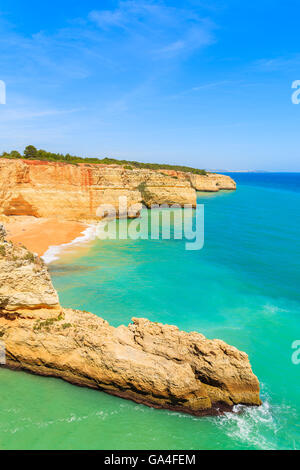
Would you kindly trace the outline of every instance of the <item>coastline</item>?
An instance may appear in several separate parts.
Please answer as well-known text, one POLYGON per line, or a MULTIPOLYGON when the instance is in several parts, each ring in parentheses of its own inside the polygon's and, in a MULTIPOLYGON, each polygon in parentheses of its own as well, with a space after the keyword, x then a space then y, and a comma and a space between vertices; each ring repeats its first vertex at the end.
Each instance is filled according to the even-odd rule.
POLYGON ((66 248, 71 246, 80 245, 92 240, 95 239, 95 225, 89 225, 91 224, 85 226, 85 228, 76 238, 72 238, 72 240, 62 244, 50 245, 46 251, 41 257, 47 265, 59 258, 61 252, 66 248))
MULTIPOLYGON (((200 416, 213 416, 232 411, 234 405, 239 404, 261 406, 258 379, 253 373, 248 357, 245 353, 221 340, 206 338, 203 334, 181 330, 174 325, 153 322, 145 318, 132 317, 128 326, 122 325, 114 327, 101 317, 85 310, 70 309, 62 307, 46 266, 26 248, 7 241, 5 229, 1 226, 0 234, 1 248, 0 254, 1 270, 0 283, 2 287, 0 294, 0 327, 1 339, 5 345, 5 368, 19 369, 46 376, 57 377, 74 384, 100 390, 116 396, 155 408, 164 409, 200 416)), ((48 250, 43 257, 46 262, 54 260, 63 246, 81 242, 95 235, 95 226, 89 226, 75 240, 55 246, 50 245, 49 233, 55 233, 56 244, 58 230, 62 223, 64 236, 67 222, 55 220, 33 220, 27 219, 11 220, 10 236, 15 237, 30 233, 30 241, 42 238, 43 230, 47 233, 48 250)))
POLYGON ((17 245, 23 245, 29 250, 37 254, 43 258, 47 264, 58 258, 58 254, 64 247, 87 241, 93 237, 95 227, 85 223, 74 221, 60 220, 52 218, 38 218, 30 216, 11 216, 9 217, 1 217, 1 222, 5 225, 8 240, 17 245))
MULTIPOLYGON (((273 210, 274 203, 285 209, 283 221, 286 227, 285 240, 293 239, 294 227, 290 222, 297 209, 298 197, 286 190, 286 196, 280 191, 276 195, 259 187, 243 185, 240 191, 231 195, 206 199, 208 219, 208 235, 212 240, 209 262, 200 263, 182 250, 182 246, 143 244, 132 249, 130 254, 115 245, 89 250, 91 244, 87 243, 77 250, 86 258, 74 263, 74 273, 70 266, 53 266, 51 273, 63 304, 90 311, 106 320, 116 327, 121 324, 128 325, 130 321, 129 315, 137 317, 142 309, 142 299, 147 299, 150 308, 143 309, 144 316, 164 324, 174 324, 184 331, 201 331, 209 338, 220 338, 248 353, 255 373, 263 380, 262 393, 263 405, 259 407, 247 407, 238 405, 232 412, 225 412, 222 417, 206 418, 197 422, 197 433, 192 445, 211 446, 213 432, 223 435, 220 446, 264 448, 288 447, 295 434, 296 415, 292 403, 298 404, 295 386, 287 389, 292 396, 288 397, 283 387, 274 395, 277 385, 276 376, 270 372, 265 360, 265 355, 274 353, 281 369, 286 366, 286 358, 279 354, 297 329, 295 304, 274 298, 273 291, 280 292, 280 279, 276 269, 277 258, 273 262, 268 249, 259 251, 260 266, 251 257, 253 245, 244 243, 241 234, 246 226, 250 241, 261 234, 257 230, 256 208, 262 203, 268 217, 267 221, 272 229, 271 236, 275 244, 272 248, 285 259, 287 252, 279 249, 283 242, 275 236, 278 228, 276 215, 273 210), (268 286, 266 296, 260 296, 261 281, 265 271, 260 267, 272 262, 274 268, 271 277, 272 285, 268 286), (154 291, 161 292, 162 286, 167 294, 166 300, 149 297, 149 286, 153 286, 154 291), (273 323, 282 322, 286 316, 289 321, 279 337, 273 323), (242 288, 248 281, 248 274, 254 277, 254 291, 249 292, 242 288), (201 293, 195 301, 184 296, 190 290, 201 293), (265 344, 265 328, 272 333, 272 343, 265 344), (215 279, 216 297, 207 295, 215 279), (233 242, 238 248, 225 258, 223 253, 229 253, 233 242), (272 346, 275 340, 281 345, 275 353, 272 346), (239 272, 244 272, 245 278, 238 279, 239 272), (182 273, 178 282, 178 264, 182 273), (89 270, 90 262, 98 268, 89 270), (237 266, 237 273, 232 272, 232 265, 237 266), (134 281, 139 275, 144 283, 134 281), (224 234, 221 245, 219 237, 220 232, 224 234), (204 432, 210 436, 201 441, 204 432), (257 325, 264 325, 263 330, 257 325), (160 270, 161 265, 167 268, 160 270)), ((51 379, 3 370, 3 381, 8 377, 6 409, 12 409, 24 387, 40 396, 52 386, 58 403, 62 404, 61 409, 57 404, 48 412, 43 405, 31 406, 30 399, 25 397, 19 406, 19 415, 12 421, 10 412, 3 415, 8 432, 4 437, 6 447, 12 442, 11 433, 19 424, 20 420, 30 416, 34 422, 49 422, 55 414, 56 422, 53 426, 53 434, 63 439, 65 428, 60 419, 69 419, 76 408, 78 421, 91 410, 85 403, 92 402, 92 415, 85 422, 89 430, 101 425, 104 435, 111 421, 101 421, 95 411, 99 408, 99 400, 105 416, 117 409, 112 427, 134 415, 137 423, 142 416, 147 428, 151 428, 156 413, 162 426, 167 426, 170 419, 179 430, 185 425, 184 432, 173 431, 174 441, 182 436, 182 446, 187 443, 195 431, 196 421, 183 413, 157 412, 147 407, 134 407, 134 402, 126 401, 104 394, 97 395, 97 391, 90 388, 71 386, 61 380, 56 383, 51 379)), ((14 434, 17 440, 31 446, 40 433, 32 429, 32 440, 27 442, 27 428, 14 434)), ((74 246, 63 250, 61 255, 64 264, 73 261, 74 246)), ((297 285, 297 273, 293 272, 290 291, 291 297, 297 285)), ((125 445, 130 439, 126 425, 121 425, 125 445)), ((46 436, 54 449, 57 443, 49 430, 46 436)), ((143 447, 147 445, 148 436, 140 429, 143 447)), ((281 264, 286 280, 291 268, 281 264)), ((71 327, 61 328, 61 334, 69 336, 71 327)), ((265 237, 263 232, 257 242, 263 248, 265 237)), ((82 442, 80 432, 73 431, 78 442, 82 442)), ((61 325, 73 324, 73 320, 63 319, 61 325)), ((293 364, 287 375, 292 384, 293 364)), ((99 444, 96 438, 91 444, 96 448, 99 444)), ((287 189, 290 185, 289 178, 284 184, 287 189)), ((295 254, 290 246, 291 259, 295 254)), ((90 442, 86 438, 85 447, 90 442)))

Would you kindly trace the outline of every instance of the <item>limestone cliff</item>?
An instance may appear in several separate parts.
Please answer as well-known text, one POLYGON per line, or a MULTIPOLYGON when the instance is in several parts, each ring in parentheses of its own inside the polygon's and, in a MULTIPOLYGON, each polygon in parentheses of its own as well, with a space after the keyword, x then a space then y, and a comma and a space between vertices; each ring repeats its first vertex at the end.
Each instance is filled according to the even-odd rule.
POLYGON ((29 259, 27 251, 5 242, 3 230, 1 241, 2 250, 0 271, 6 273, 1 277, 0 300, 0 337, 6 348, 6 366, 29 371, 41 375, 58 377, 75 384, 86 386, 154 407, 172 409, 197 415, 214 414, 231 409, 234 404, 260 405, 259 383, 252 371, 247 355, 220 340, 209 340, 197 332, 188 333, 181 331, 176 327, 151 322, 145 319, 133 319, 129 326, 112 327, 104 320, 90 313, 59 307, 58 300, 45 266, 38 258, 29 259), (53 308, 57 309, 54 316, 53 308))
POLYGON ((96 211, 100 204, 111 204, 118 209, 119 196, 127 196, 129 205, 145 202, 148 206, 154 202, 172 204, 174 203, 196 205, 196 194, 189 181, 176 179, 155 171, 145 170, 127 170, 118 165, 94 165, 82 164, 74 165, 65 163, 0 159, 0 213, 7 215, 32 215, 38 217, 55 217, 74 220, 90 220, 96 218, 96 211))
POLYGON ((236 190, 236 184, 234 180, 230 177, 225 175, 210 173, 206 175, 198 175, 190 174, 190 181, 193 188, 197 191, 209 191, 216 192, 222 190, 236 190))
POLYGON ((96 218, 97 207, 102 204, 110 204, 117 208, 120 196, 127 196, 129 206, 133 204, 144 203, 149 207, 153 204, 185 204, 196 205, 196 190, 215 191, 222 189, 235 189, 235 182, 227 176, 210 174, 206 175, 194 175, 189 173, 140 169, 127 169, 119 165, 71 164, 55 162, 1 159, 0 161, 0 215, 29 215, 37 217, 53 217, 72 220, 92 220, 96 218))
POLYGON ((212 192, 217 192, 221 190, 236 190, 236 183, 230 176, 221 174, 211 173, 207 173, 206 175, 202 175, 190 173, 168 170, 162 170, 165 174, 171 176, 176 177, 180 179, 185 179, 190 182, 191 186, 197 191, 212 192))
POLYGON ((53 287, 47 268, 44 263, 39 257, 35 256, 25 248, 21 246, 17 246, 5 240, 5 232, 4 227, 0 224, 0 313, 10 318, 17 316, 33 318, 47 318, 57 316, 61 309, 59 305, 58 295, 53 287))

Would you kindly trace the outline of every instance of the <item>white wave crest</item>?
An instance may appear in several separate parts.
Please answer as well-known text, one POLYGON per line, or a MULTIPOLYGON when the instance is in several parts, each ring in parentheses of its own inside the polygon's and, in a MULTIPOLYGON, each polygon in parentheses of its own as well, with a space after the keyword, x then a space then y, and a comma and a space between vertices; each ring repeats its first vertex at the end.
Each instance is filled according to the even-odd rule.
POLYGON ((59 259, 61 252, 65 249, 72 246, 79 245, 83 244, 93 240, 96 238, 96 225, 89 225, 82 233, 79 237, 70 242, 59 245, 54 246, 50 246, 41 258, 42 258, 47 265, 56 260, 59 259))
POLYGON ((227 413, 218 418, 218 425, 222 427, 228 436, 229 436, 235 440, 245 443, 252 447, 269 450, 272 449, 276 449, 276 443, 271 437, 275 435, 277 431, 277 424, 273 415, 271 406, 267 400, 260 407, 253 407, 242 405, 237 405, 233 407, 233 412, 227 413), (270 434, 270 438, 264 435, 271 433, 270 434))

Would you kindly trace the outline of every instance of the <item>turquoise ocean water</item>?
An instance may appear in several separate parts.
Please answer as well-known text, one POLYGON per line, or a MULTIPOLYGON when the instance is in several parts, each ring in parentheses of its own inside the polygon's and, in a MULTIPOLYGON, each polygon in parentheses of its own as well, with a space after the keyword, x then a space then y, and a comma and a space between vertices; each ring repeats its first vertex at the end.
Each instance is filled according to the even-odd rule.
POLYGON ((300 449, 300 393, 299 380, 300 366, 292 363, 292 343, 300 338, 300 174, 233 174, 239 186, 237 192, 223 192, 216 194, 198 193, 198 202, 205 204, 205 245, 201 251, 186 251, 182 240, 94 241, 80 248, 66 250, 59 259, 50 265, 53 280, 64 306, 88 310, 104 318, 114 325, 127 324, 134 315, 174 325, 188 331, 196 330, 211 338, 220 338, 248 353, 254 371, 261 383, 263 405, 258 408, 245 408, 242 413, 229 413, 221 417, 196 418, 163 410, 155 410, 96 391, 77 387, 56 379, 33 376, 22 372, 0 370, 0 448, 5 449, 300 449))

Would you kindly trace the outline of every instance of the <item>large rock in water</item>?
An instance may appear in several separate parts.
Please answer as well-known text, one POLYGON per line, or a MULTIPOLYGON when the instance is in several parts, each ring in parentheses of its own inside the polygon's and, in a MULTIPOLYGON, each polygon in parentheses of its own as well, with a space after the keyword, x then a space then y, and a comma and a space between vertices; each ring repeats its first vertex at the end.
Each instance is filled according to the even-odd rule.
POLYGON ((29 371, 41 375, 59 377, 72 383, 97 389, 150 406, 180 411, 198 415, 213 414, 232 409, 234 404, 260 405, 259 383, 252 371, 247 355, 220 340, 209 340, 197 332, 188 333, 181 331, 176 327, 151 322, 145 319, 133 319, 129 326, 112 327, 104 320, 90 313, 60 307, 47 270, 43 263, 24 249, 5 242, 3 231, 0 226, 0 274, 0 336, 6 350, 6 366, 29 371))
POLYGON ((72 383, 97 389, 150 406, 186 412, 197 415, 212 414, 231 409, 234 404, 260 405, 259 383, 252 371, 246 354, 220 340, 209 340, 199 333, 188 333, 181 331, 176 327, 151 322, 145 319, 133 319, 132 325, 115 328, 100 318, 90 313, 65 308, 57 318, 46 321, 37 321, 16 317, 14 321, 0 317, 0 331, 6 346, 7 367, 18 368, 42 375, 60 377, 72 383))

